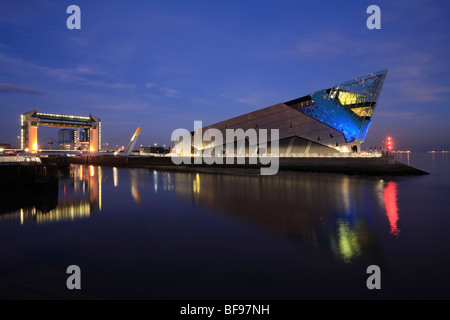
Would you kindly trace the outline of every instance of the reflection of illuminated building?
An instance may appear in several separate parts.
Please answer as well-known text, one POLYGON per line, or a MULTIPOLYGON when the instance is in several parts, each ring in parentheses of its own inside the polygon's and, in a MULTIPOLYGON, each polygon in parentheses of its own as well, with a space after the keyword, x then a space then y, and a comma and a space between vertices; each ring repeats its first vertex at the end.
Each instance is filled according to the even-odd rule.
POLYGON ((390 229, 390 233, 396 237, 400 236, 399 235, 400 231, 397 224, 399 219, 397 203, 397 183, 393 181, 386 182, 381 179, 378 184, 377 188, 378 194, 378 199, 381 207, 385 208, 385 213, 389 223, 390 229))
MULTIPOLYGON (((141 204, 142 198, 140 192, 140 187, 147 187, 152 186, 155 193, 156 193, 160 190, 166 191, 174 189, 172 175, 169 173, 161 172, 154 170, 143 169, 133 168, 129 168, 122 172, 126 172, 129 173, 130 181, 130 189, 131 195, 136 204, 141 204)), ((114 167, 112 168, 113 178, 113 182, 115 188, 119 185, 119 181, 120 169, 114 167)))
POLYGON ((154 170, 153 171, 153 184, 154 192, 157 193, 158 189, 159 188, 160 188, 165 191, 174 189, 174 185, 173 176, 171 173, 167 173, 154 170))
POLYGON ((117 167, 113 167, 113 179, 114 187, 118 187, 119 183, 118 171, 117 167))
POLYGON ((340 255, 345 262, 350 262, 352 258, 354 258, 360 255, 360 246, 357 232, 352 227, 348 222, 344 220, 340 220, 338 224, 338 238, 337 236, 338 241, 337 246, 338 244, 338 251, 340 255))
POLYGON ((307 245, 325 251, 331 251, 332 255, 346 262, 350 262, 354 259, 360 257, 363 252, 375 253, 377 245, 369 227, 365 214, 370 203, 379 209, 376 189, 373 184, 350 177, 340 176, 333 177, 334 181, 330 182, 330 177, 317 174, 299 174, 282 173, 272 177, 225 175, 194 173, 190 174, 180 173, 175 173, 175 194, 187 199, 213 212, 220 212, 225 214, 283 235, 294 238, 307 245), (323 221, 335 221, 324 225, 323 221))
POLYGON ((398 219, 399 219, 398 215, 397 200, 397 186, 395 182, 391 181, 387 183, 387 184, 384 190, 384 201, 386 210, 386 214, 390 225, 390 233, 395 236, 399 236, 400 231, 397 226, 398 219))
POLYGON ((60 178, 59 183, 55 185, 55 190, 53 191, 47 188, 43 194, 31 203, 22 202, 21 209, 0 215, 0 220, 20 219, 21 225, 28 222, 41 223, 64 221, 72 221, 77 219, 90 217, 97 210, 101 211, 102 201, 102 171, 101 167, 76 165, 71 167, 70 178, 60 178), (51 206, 48 205, 54 202, 51 206))
MULTIPOLYGON (((20 209, 20 219, 22 225, 25 222, 34 222, 39 224, 44 223, 63 221, 72 221, 77 219, 89 217, 90 215, 90 204, 88 200, 77 200, 75 201, 59 202, 57 207, 47 212, 43 212, 39 210, 35 207, 31 207, 20 209)), ((16 216, 16 214, 12 216, 16 216)))
POLYGON ((200 175, 197 173, 194 180, 193 181, 193 192, 196 193, 200 193, 200 175))
POLYGON ((89 168, 89 202, 94 206, 98 207, 101 212, 102 201, 101 203, 102 197, 101 198, 102 179, 102 169, 100 166, 96 166, 90 165, 89 168))
POLYGON ((141 199, 138 187, 139 183, 138 173, 136 170, 132 170, 130 171, 131 179, 131 193, 133 198, 137 204, 140 204, 141 203, 141 199))

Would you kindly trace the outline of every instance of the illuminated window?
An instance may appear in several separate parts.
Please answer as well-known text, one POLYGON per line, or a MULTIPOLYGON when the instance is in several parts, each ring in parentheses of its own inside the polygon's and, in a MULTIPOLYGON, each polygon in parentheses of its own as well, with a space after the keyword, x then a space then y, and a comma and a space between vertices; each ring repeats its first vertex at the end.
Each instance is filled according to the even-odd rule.
POLYGON ((359 116, 364 117, 370 117, 372 116, 373 108, 369 106, 370 107, 364 107, 352 108, 351 110, 356 114, 359 116))
POLYGON ((338 96, 338 98, 341 104, 343 105, 347 105, 359 103, 362 103, 366 101, 366 97, 363 95, 351 92, 343 91, 339 91, 338 96))

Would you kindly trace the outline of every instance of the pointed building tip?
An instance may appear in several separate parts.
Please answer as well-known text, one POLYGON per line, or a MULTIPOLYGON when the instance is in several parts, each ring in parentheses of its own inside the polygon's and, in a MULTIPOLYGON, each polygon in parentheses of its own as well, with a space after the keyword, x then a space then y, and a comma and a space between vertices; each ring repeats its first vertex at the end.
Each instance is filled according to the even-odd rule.
POLYGON ((387 74, 388 70, 388 68, 386 68, 381 70, 372 74, 375 74, 373 75, 381 76, 385 76, 387 74))

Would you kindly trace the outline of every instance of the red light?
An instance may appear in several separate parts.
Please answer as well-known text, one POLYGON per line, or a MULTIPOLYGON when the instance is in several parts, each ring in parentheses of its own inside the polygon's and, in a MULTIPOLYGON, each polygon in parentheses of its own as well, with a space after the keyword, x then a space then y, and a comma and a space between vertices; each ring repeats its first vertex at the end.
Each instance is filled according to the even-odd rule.
POLYGON ((399 219, 397 203, 397 184, 393 181, 387 183, 383 193, 384 197, 384 202, 387 216, 389 221, 390 227, 390 233, 397 237, 398 237, 400 231, 397 225, 399 219))
POLYGON ((392 138, 389 136, 388 136, 385 141, 385 148, 389 151, 393 150, 393 146, 394 142, 392 138))

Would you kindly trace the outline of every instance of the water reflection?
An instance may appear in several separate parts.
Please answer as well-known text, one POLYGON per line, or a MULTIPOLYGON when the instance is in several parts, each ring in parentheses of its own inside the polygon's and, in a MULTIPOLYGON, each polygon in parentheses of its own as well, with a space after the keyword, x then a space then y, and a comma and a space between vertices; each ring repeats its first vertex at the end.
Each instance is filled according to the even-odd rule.
MULTIPOLYGON (((130 180, 129 181, 129 185, 132 197, 136 205, 141 205, 142 201, 141 190, 146 189, 151 186, 155 195, 160 191, 166 192, 174 189, 173 182, 172 173, 159 172, 155 170, 141 169, 137 168, 127 169, 123 169, 113 168, 113 179, 115 187, 116 185, 116 180, 118 188, 119 170, 124 170, 121 172, 128 172, 130 180)), ((129 188, 126 185, 125 188, 129 188)))
POLYGON ((398 218, 397 197, 397 185, 394 181, 389 181, 384 189, 384 201, 386 210, 386 214, 390 225, 390 233, 397 237, 399 236, 400 231, 398 228, 397 224, 399 217, 398 218))
POLYGON ((118 173, 118 169, 117 167, 113 167, 113 179, 114 187, 118 187, 119 185, 118 173))
POLYGON ((158 192, 158 188, 163 191, 170 191, 174 190, 175 186, 174 185, 174 174, 172 173, 165 172, 161 172, 154 170, 152 171, 153 179, 153 186, 155 195, 158 192))
POLYGON ((349 262, 361 256, 363 252, 377 254, 378 244, 371 230, 372 216, 386 212, 390 220, 396 212, 395 182, 386 183, 377 181, 337 175, 307 174, 295 174, 281 173, 274 177, 203 174, 194 173, 188 174, 175 173, 175 194, 212 212, 218 212, 292 238, 320 251, 328 251, 345 262, 349 262), (381 203, 378 191, 380 187, 385 191, 381 203))
POLYGON ((188 203, 201 207, 213 214, 223 214, 229 217, 279 234, 294 239, 309 248, 322 252, 326 252, 342 261, 348 263, 366 256, 379 254, 377 239, 373 233, 373 221, 381 218, 384 224, 387 218, 392 236, 398 237, 400 232, 398 225, 399 216, 397 204, 397 182, 337 175, 280 172, 277 176, 270 177, 198 173, 170 173, 144 169, 106 168, 76 165, 72 166, 69 175, 59 178, 59 183, 52 192, 46 192, 47 197, 39 205, 26 203, 6 215, 0 215, 1 220, 12 218, 22 223, 31 222, 40 223, 60 221, 69 221, 90 217, 93 213, 102 211, 102 199, 109 201, 120 196, 130 195, 135 207, 129 210, 144 210, 150 194, 153 201, 159 201, 164 193, 174 194, 181 200, 172 204, 183 210, 188 203), (107 192, 103 194, 104 184, 107 192), (53 201, 47 196, 52 195, 53 201))
POLYGON ((131 180, 131 193, 133 198, 137 205, 141 203, 141 197, 140 195, 138 185, 139 187, 139 177, 138 172, 136 169, 132 170, 134 169, 130 170, 131 180))
POLYGON ((29 197, 25 197, 19 193, 20 201, 16 204, 19 208, 0 215, 0 220, 19 220, 20 224, 29 223, 35 223, 39 224, 43 223, 65 221, 72 221, 83 218, 89 217, 98 210, 101 211, 102 205, 102 168, 95 166, 72 166, 69 172, 59 178, 59 181, 52 184, 44 185, 32 192, 28 193, 29 197))
POLYGON ((352 259, 358 257, 361 253, 358 235, 355 230, 348 221, 340 220, 338 223, 338 253, 345 263, 351 262, 352 259))
POLYGON ((335 255, 348 262, 359 256, 362 250, 377 246, 366 217, 374 208, 378 208, 378 201, 374 190, 376 183, 368 184, 364 181, 343 176, 336 176, 309 174, 280 175, 273 177, 223 175, 205 174, 175 174, 175 193, 185 199, 190 199, 196 204, 211 211, 225 214, 298 240, 316 249, 330 251, 335 255))

